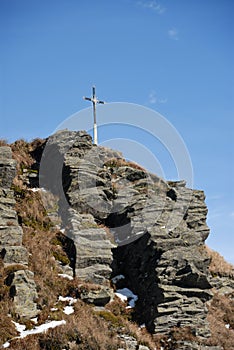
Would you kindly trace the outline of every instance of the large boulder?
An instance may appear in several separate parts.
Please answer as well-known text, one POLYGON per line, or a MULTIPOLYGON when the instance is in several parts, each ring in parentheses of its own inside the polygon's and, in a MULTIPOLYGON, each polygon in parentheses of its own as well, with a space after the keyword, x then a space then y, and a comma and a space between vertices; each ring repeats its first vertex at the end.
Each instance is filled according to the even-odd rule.
POLYGON ((27 318, 31 318, 35 317, 38 313, 37 305, 36 303, 38 296, 37 297, 36 285, 34 281, 34 275, 31 271, 27 270, 18 270, 8 276, 8 283, 10 286, 10 294, 14 299, 15 313, 21 317, 27 318))

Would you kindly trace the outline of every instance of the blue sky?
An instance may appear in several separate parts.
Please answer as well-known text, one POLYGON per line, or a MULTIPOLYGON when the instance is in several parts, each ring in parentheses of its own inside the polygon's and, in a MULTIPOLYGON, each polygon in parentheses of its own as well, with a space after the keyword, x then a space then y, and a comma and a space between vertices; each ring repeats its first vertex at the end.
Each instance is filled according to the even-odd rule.
MULTIPOLYGON (((233 232, 234 216, 233 186, 234 120, 234 75, 233 70, 234 4, 233 0, 162 0, 156 1, 140 0, 98 0, 0 0, 0 107, 1 129, 0 137, 12 141, 19 138, 31 139, 50 135, 58 125, 71 115, 87 107, 87 102, 82 100, 82 96, 90 94, 92 85, 96 84, 98 96, 108 102, 128 102, 142 105, 157 111, 173 124, 182 137, 188 149, 194 169, 194 187, 205 191, 209 210, 208 223, 212 231, 207 243, 234 264, 234 236, 233 232)), ((122 135, 123 131, 117 128, 114 135, 122 135)), ((157 156, 157 146, 152 150, 157 156)), ((129 138, 133 137, 129 129, 129 138)), ((144 144, 149 147, 147 139, 144 144)))

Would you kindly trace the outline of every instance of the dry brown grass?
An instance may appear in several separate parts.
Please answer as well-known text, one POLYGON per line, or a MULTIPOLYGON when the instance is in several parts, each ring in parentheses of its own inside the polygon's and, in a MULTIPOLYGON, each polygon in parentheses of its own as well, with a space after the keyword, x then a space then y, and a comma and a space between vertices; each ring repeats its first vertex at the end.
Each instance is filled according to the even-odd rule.
POLYGON ((206 250, 211 260, 209 268, 209 270, 213 276, 221 276, 234 277, 234 266, 231 264, 225 261, 225 260, 218 252, 214 251, 208 247, 206 245, 206 250))
POLYGON ((209 308, 208 317, 207 317, 210 325, 211 333, 211 337, 208 342, 209 345, 221 345, 225 350, 229 350, 233 349, 234 345, 234 293, 229 295, 225 295, 215 294, 210 304, 209 308), (229 325, 229 328, 228 328, 224 325, 229 325))
POLYGON ((34 228, 34 229, 47 230, 52 226, 52 224, 47 216, 47 213, 44 207, 44 204, 41 197, 40 192, 35 192, 28 190, 23 186, 13 186, 16 196, 17 201, 16 202, 16 210, 19 218, 22 223, 26 226, 34 228))
POLYGON ((49 242, 56 236, 56 231, 51 230, 46 232, 38 230, 35 230, 29 227, 24 227, 23 243, 29 252, 29 269, 34 272, 34 277, 38 291, 38 305, 42 310, 39 317, 41 322, 45 321, 50 313, 50 309, 53 307, 57 300, 59 295, 65 295, 69 286, 67 285, 72 283, 68 280, 62 279, 57 275, 60 271, 58 265, 54 256, 56 252, 62 254, 62 246, 55 246, 49 242))
POLYGON ((180 344, 186 342, 184 341, 191 342, 196 342, 194 343, 200 344, 200 342, 194 335, 190 327, 186 326, 187 327, 175 327, 171 329, 168 335, 157 334, 159 335, 154 335, 154 340, 156 345, 156 349, 160 349, 162 348, 165 350, 171 350, 180 349, 180 344))
POLYGON ((17 335, 17 332, 15 328, 13 323, 11 321, 11 317, 7 314, 9 314, 9 312, 13 310, 13 306, 12 301, 9 297, 9 289, 4 282, 8 274, 4 267, 2 260, 1 258, 0 260, 0 345, 4 343, 8 340, 12 338, 17 335))
POLYGON ((11 144, 11 148, 13 153, 13 157, 17 162, 17 166, 18 172, 22 172, 20 171, 24 168, 28 168, 35 162, 30 154, 30 144, 26 141, 22 139, 20 139, 11 144))
POLYGON ((106 161, 104 165, 108 167, 125 167, 125 166, 140 170, 145 171, 146 171, 145 169, 138 164, 134 162, 125 160, 126 159, 120 158, 110 158, 112 159, 108 159, 108 161, 106 161))
POLYGON ((122 333, 124 333, 133 336, 137 340, 139 344, 148 346, 151 349, 155 349, 157 342, 153 338, 153 336, 149 333, 145 327, 139 327, 139 325, 132 321, 132 317, 133 309, 126 309, 126 303, 122 302, 118 297, 115 297, 114 301, 110 302, 107 306, 107 310, 109 310, 109 312, 100 313, 100 316, 104 318, 110 325, 114 329, 118 328, 118 327, 122 328, 122 333))
POLYGON ((63 314, 66 324, 53 329, 48 330, 46 333, 35 336, 29 336, 25 339, 17 339, 11 342, 11 350, 25 350, 52 349, 56 350, 63 349, 69 345, 71 349, 84 350, 112 350, 121 347, 121 343, 115 332, 115 334, 108 328, 108 324, 101 318, 93 313, 92 308, 79 300, 74 307, 74 314, 67 316, 63 314))
POLYGON ((17 167, 18 175, 22 173, 23 169, 29 169, 35 161, 34 157, 33 156, 37 148, 43 146, 45 143, 47 141, 42 139, 38 138, 30 142, 25 141, 27 140, 21 139, 16 141, 10 145, 12 150, 13 156, 14 159, 17 160, 17 167))

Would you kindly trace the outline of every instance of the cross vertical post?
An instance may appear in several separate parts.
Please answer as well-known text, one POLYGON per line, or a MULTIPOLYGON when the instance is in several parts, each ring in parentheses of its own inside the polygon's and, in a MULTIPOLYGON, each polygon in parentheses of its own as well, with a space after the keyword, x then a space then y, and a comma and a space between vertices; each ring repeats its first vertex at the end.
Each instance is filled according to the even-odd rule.
POLYGON ((86 97, 82 97, 86 100, 92 102, 93 106, 93 120, 94 118, 93 130, 94 144, 97 145, 98 143, 97 125, 96 114, 96 105, 99 104, 103 104, 106 102, 98 100, 96 96, 96 90, 94 85, 92 88, 92 97, 90 98, 86 97))

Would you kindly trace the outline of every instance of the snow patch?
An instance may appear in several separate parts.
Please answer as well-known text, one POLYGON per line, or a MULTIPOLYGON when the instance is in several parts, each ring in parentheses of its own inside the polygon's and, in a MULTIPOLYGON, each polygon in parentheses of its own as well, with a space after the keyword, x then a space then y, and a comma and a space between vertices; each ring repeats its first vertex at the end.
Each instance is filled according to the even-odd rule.
POLYGON ((73 313, 74 313, 74 308, 71 306, 67 306, 65 307, 63 312, 67 315, 69 315, 73 313))
POLYGON ((40 188, 32 188, 28 189, 31 190, 33 192, 37 192, 41 191, 42 192, 46 192, 46 190, 42 187, 40 188))
POLYGON ((230 328, 230 324, 226 324, 225 326, 228 330, 230 328))
POLYGON ((40 191, 40 188, 31 188, 30 190, 33 192, 37 192, 40 191))
POLYGON ((73 280, 73 277, 67 274, 59 274, 57 275, 63 278, 70 279, 68 280, 73 280))
POLYGON ((43 333, 47 331, 48 329, 53 328, 66 324, 66 321, 64 320, 60 320, 62 321, 52 321, 41 325, 30 330, 25 330, 26 326, 13 321, 12 321, 15 325, 17 330, 20 334, 20 336, 16 338, 23 338, 29 335, 43 333))
POLYGON ((7 342, 3 344, 2 347, 3 348, 7 348, 11 345, 9 344, 11 343, 7 342))
POLYGON ((59 296, 59 301, 65 302, 69 302, 69 304, 70 306, 77 302, 77 299, 71 297, 67 297, 59 296))
POLYGON ((59 309, 57 308, 51 308, 50 311, 57 311, 59 309))
POLYGON ((127 308, 134 308, 135 306, 136 301, 138 300, 138 296, 134 294, 131 290, 127 288, 122 288, 124 289, 118 289, 115 294, 118 297, 123 301, 128 301, 129 306, 128 304, 127 308))
POLYGON ((34 318, 33 318, 30 320, 36 324, 38 323, 38 318, 36 317, 34 318))

